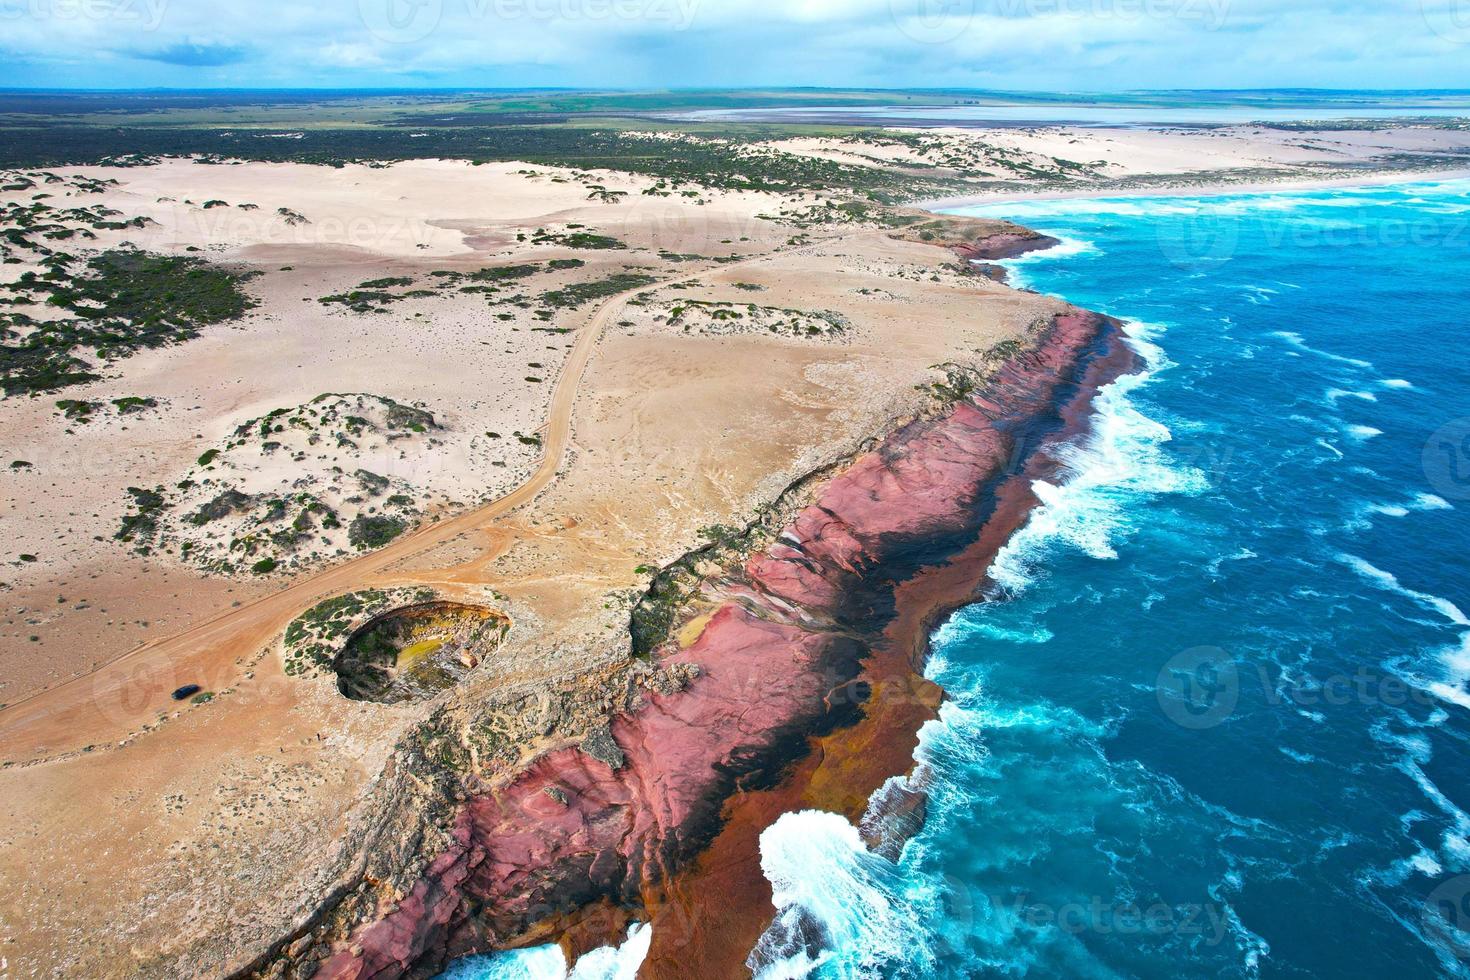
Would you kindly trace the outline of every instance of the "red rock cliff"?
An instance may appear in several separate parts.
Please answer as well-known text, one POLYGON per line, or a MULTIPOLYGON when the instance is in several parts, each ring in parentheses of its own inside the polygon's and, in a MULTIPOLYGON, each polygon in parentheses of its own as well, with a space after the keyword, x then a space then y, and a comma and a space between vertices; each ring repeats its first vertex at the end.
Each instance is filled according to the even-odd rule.
POLYGON ((610 733, 624 759, 617 767, 575 748, 544 755, 501 792, 470 799, 459 810, 451 844, 398 906, 360 929, 321 965, 324 979, 432 976, 448 958, 516 943, 540 922, 573 922, 579 910, 594 906, 638 909, 655 920, 654 946, 643 972, 656 976, 734 977, 772 910, 759 870, 756 837, 786 807, 821 804, 855 817, 884 777, 907 770, 918 725, 933 713, 937 700, 917 675, 935 619, 972 597, 992 557, 1035 504, 1030 482, 1057 470, 1053 448, 1084 430, 1096 388, 1133 367, 1116 322, 1080 310, 1057 316, 1031 349, 1007 361, 983 391, 953 404, 944 414, 907 424, 828 481, 771 545, 713 587, 716 610, 692 646, 660 651, 668 659, 697 665, 700 675, 681 693, 649 696, 643 710, 614 720, 610 733))

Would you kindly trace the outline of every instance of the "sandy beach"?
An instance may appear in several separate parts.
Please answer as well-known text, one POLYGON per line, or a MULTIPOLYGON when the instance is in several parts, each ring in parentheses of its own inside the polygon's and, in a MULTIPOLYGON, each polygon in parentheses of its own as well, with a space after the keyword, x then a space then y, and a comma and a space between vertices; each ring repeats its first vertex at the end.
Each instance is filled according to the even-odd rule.
POLYGON ((1394 173, 1376 173, 1359 176, 1312 179, 1297 177, 1283 177, 1279 181, 1205 184, 1181 183, 1177 185, 1132 189, 1103 189, 1039 190, 1032 192, 1012 191, 920 201, 920 206, 941 212, 973 206, 1028 200, 1079 200, 1118 197, 1159 197, 1182 196, 1195 197, 1299 191, 1304 192, 1361 187, 1390 186, 1404 183, 1449 181, 1470 179, 1470 168, 1428 171, 1410 170, 1394 173))

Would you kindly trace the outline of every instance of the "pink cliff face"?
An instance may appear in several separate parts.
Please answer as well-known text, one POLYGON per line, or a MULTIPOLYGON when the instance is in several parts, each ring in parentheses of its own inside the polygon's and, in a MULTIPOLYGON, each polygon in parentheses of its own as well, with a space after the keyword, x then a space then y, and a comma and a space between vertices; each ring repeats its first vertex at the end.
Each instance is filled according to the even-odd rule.
POLYGON ((626 760, 617 770, 574 747, 545 754, 505 789, 464 803, 454 830, 454 842, 399 905, 362 928, 324 963, 319 978, 379 978, 432 975, 448 958, 504 946, 546 918, 570 914, 601 899, 634 906, 646 885, 666 878, 699 853, 719 830, 722 808, 733 792, 774 782, 787 764, 807 751, 808 736, 849 724, 863 708, 851 685, 895 614, 896 593, 905 583, 974 543, 997 507, 1006 507, 1022 472, 1053 440, 1073 434, 1093 388, 1128 367, 1114 323, 1081 310, 1058 316, 1040 346, 1011 360, 981 395, 958 403, 943 417, 912 422, 830 481, 766 551, 750 558, 741 573, 716 588, 725 598, 691 647, 666 652, 667 660, 698 664, 701 673, 683 693, 649 696, 640 712, 615 719, 610 730, 626 760))
POLYGON ((994 234, 974 242, 954 246, 954 251, 964 258, 975 261, 997 261, 1052 247, 1060 243, 1057 239, 1034 232, 1017 231, 994 234))

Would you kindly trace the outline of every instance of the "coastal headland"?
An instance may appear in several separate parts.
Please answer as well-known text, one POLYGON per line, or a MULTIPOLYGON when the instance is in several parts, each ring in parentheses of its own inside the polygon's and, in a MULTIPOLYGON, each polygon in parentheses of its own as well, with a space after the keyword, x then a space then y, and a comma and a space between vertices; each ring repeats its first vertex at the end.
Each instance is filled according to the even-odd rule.
POLYGON ((1010 223, 936 215, 904 201, 1036 189, 1079 193, 1396 168, 1421 174, 1466 150, 1463 132, 1431 129, 1331 133, 1307 148, 1296 132, 1093 133, 1051 126, 996 134, 892 131, 714 137, 657 130, 597 133, 600 164, 408 157, 300 162, 199 152, 15 168, 4 177, 6 342, 16 347, 0 409, 9 609, 0 638, 0 851, 0 951, 13 975, 427 977, 464 953, 557 941, 572 955, 620 938, 631 920, 653 924, 645 976, 739 976, 773 914, 757 838, 782 812, 813 807, 842 814, 890 856, 923 817, 923 785, 909 773, 917 731, 944 696, 921 676, 930 629, 953 608, 983 597, 988 562, 1035 505, 1033 482, 1059 476, 1060 447, 1087 437, 1092 396, 1134 364, 1120 323, 996 281, 994 263, 1052 243, 1010 223))
MULTIPOLYGON (((449 958, 545 936, 547 924, 600 944, 616 937, 567 928, 585 906, 644 907, 655 931, 645 976, 739 976, 771 912, 755 838, 780 812, 803 807, 836 808, 857 822, 883 781, 908 769, 919 725, 933 715, 940 694, 921 678, 927 633, 940 616, 974 597, 991 558, 1036 503, 1030 484, 1056 475, 1058 443, 1085 437, 1092 395, 1134 363, 1118 324, 1095 314, 1067 310, 993 354, 987 370, 949 404, 903 426, 848 463, 790 489, 772 513, 796 513, 748 529, 728 560, 716 552, 676 564, 699 579, 668 626, 678 636, 649 651, 666 668, 687 668, 682 692, 650 694, 641 709, 612 722, 610 757, 570 748, 544 755, 505 789, 468 799, 454 820, 453 842, 403 900, 379 920, 348 935, 317 976, 387 978, 434 972, 449 958)), ((867 813, 874 835, 892 844, 894 812, 867 813)), ((655 587, 643 601, 657 603, 672 586, 655 587)))
MULTIPOLYGON (((452 841, 458 803, 513 781, 540 756, 617 745, 608 731, 661 690, 676 703, 688 671, 630 651, 629 618, 663 568, 747 525, 799 478, 837 463, 931 406, 990 351, 1065 305, 975 276, 945 245, 1011 228, 904 211, 899 224, 780 216, 812 204, 763 193, 704 191, 698 199, 643 195, 647 180, 608 200, 518 169, 432 163, 347 171, 377 199, 432 215, 476 185, 487 217, 460 222, 440 243, 435 225, 400 224, 403 250, 384 277, 383 256, 334 244, 260 241, 279 230, 271 220, 214 226, 196 203, 219 195, 214 168, 166 163, 97 173, 108 209, 147 211, 149 223, 111 234, 156 251, 198 249, 257 275, 242 286, 259 305, 241 323, 109 364, 110 374, 55 396, 6 403, 15 454, 35 465, 6 474, 32 527, 74 528, 64 547, 29 541, 10 594, 27 622, 11 656, 64 675, 49 685, 40 676, 0 713, 6 827, 0 861, 17 883, 1 913, 21 975, 57 965, 99 976, 233 972, 271 950, 328 951, 340 916, 373 914, 404 898, 452 841), (345 611, 416 602, 419 589, 443 603, 483 607, 510 624, 492 648, 466 652, 463 680, 422 700, 344 698, 336 671, 340 647, 367 625, 345 611), (160 406, 127 417, 99 407, 86 422, 63 417, 56 400, 107 405, 131 392, 160 406), (190 409, 200 417, 198 440, 167 437, 190 409), (342 311, 322 298, 352 293, 361 301, 387 310, 342 311), (386 543, 342 541, 354 523, 390 535, 386 543), (372 416, 347 407, 332 392, 369 392, 372 416), (68 465, 88 466, 88 480, 65 480, 68 465), (140 466, 156 474, 157 489, 133 479, 140 466)), ((326 233, 339 171, 294 168, 290 197, 270 197, 280 165, 230 166, 231 197, 301 214, 326 233)))

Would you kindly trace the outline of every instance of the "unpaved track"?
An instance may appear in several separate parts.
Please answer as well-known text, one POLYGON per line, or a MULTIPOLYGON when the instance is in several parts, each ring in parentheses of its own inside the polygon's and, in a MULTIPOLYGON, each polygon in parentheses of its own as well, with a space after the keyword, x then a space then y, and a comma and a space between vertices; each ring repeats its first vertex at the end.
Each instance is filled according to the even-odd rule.
POLYGON ((301 577, 282 590, 219 613, 176 634, 147 642, 99 669, 39 693, 0 710, 0 760, 20 763, 61 756, 89 746, 115 741, 155 720, 170 691, 186 683, 197 683, 212 691, 228 687, 251 659, 298 615, 326 597, 370 586, 415 584, 386 573, 392 566, 465 533, 479 530, 531 500, 551 483, 562 464, 571 435, 573 413, 582 377, 606 326, 630 298, 709 271, 727 271, 814 246, 810 245, 760 255, 722 266, 684 270, 682 275, 615 295, 600 305, 577 335, 572 350, 557 381, 543 433, 543 456, 526 482, 500 498, 455 517, 427 524, 381 549, 301 577))

